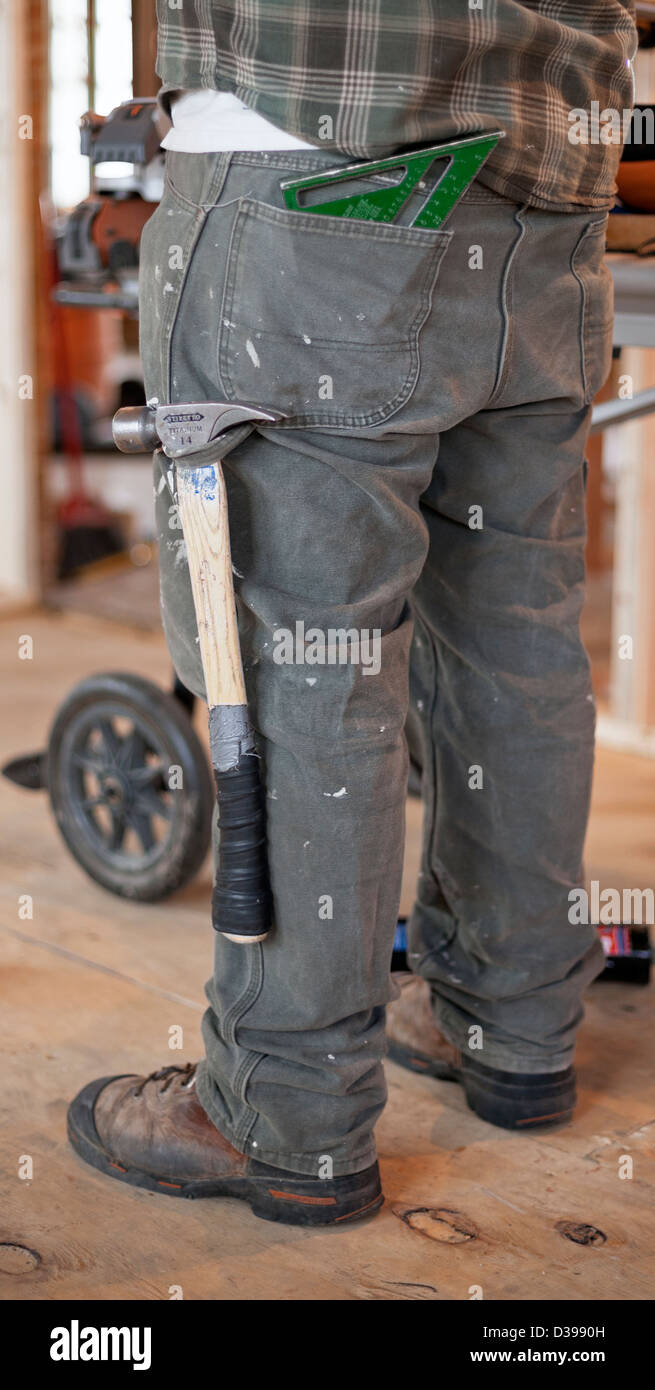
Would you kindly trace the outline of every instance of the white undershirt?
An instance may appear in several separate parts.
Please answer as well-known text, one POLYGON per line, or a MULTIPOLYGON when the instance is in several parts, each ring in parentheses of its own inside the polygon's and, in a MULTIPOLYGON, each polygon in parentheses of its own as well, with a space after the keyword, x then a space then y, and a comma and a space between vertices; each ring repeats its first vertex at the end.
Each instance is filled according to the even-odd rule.
POLYGON ((317 148, 280 129, 257 112, 250 109, 232 93, 203 89, 185 92, 171 101, 172 126, 162 143, 166 150, 190 153, 303 149, 317 148))

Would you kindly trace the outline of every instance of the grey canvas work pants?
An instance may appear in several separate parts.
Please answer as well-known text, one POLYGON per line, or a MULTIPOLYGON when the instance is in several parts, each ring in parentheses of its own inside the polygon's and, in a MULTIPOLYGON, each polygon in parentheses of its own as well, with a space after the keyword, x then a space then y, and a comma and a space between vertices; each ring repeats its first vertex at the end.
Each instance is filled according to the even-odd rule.
MULTIPOLYGON (((217 935, 197 1094, 208 1115, 239 1150, 300 1173, 315 1174, 328 1156, 335 1176, 364 1169, 374 1158, 373 1128, 384 1104, 384 1007, 393 995, 389 966, 400 893, 408 755, 405 735, 411 671, 412 710, 420 736, 426 810, 422 869, 410 931, 411 967, 432 984, 436 1019, 449 1039, 463 1050, 481 1025, 480 1062, 514 1072, 554 1071, 570 1065, 584 988, 603 966, 594 928, 568 924, 568 892, 579 882, 591 780, 594 714, 588 664, 578 629, 584 582, 584 453, 591 400, 608 373, 611 353, 612 282, 603 264, 605 214, 547 212, 516 204, 474 183, 441 231, 407 226, 426 194, 417 191, 397 226, 286 211, 279 182, 340 162, 324 152, 168 156, 165 197, 144 231, 140 320, 147 395, 160 401, 244 400, 286 411, 291 423, 254 432, 228 454, 225 465, 246 681, 265 771, 275 927, 263 945, 239 946, 217 935), (378 660, 330 661, 330 628, 380 634, 378 660), (281 630, 297 634, 326 633, 325 661, 279 660, 281 630)), ((173 661, 184 683, 202 695, 203 679, 187 565, 176 515, 174 469, 160 453, 155 460, 163 619, 173 661)))

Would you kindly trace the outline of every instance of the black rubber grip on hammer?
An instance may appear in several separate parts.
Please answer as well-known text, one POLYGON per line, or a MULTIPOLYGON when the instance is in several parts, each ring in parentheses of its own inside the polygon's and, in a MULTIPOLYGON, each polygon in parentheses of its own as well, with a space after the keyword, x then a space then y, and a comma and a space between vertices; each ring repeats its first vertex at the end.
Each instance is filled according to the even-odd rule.
POLYGON ((212 923, 217 932, 259 937, 270 929, 272 917, 272 897, 269 878, 267 854, 265 799, 260 776, 260 760, 254 752, 243 752, 235 767, 225 771, 215 770, 219 835, 218 854, 212 902, 212 923))

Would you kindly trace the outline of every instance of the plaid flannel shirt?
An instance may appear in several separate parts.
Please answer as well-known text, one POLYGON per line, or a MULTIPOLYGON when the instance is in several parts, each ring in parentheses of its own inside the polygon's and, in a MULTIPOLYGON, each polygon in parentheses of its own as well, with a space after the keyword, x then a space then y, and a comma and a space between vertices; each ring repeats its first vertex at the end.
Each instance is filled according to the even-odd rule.
POLYGON ((635 98, 632 64, 637 45, 633 0, 156 0, 159 26, 158 72, 163 82, 162 99, 172 90, 207 88, 232 92, 280 128, 305 140, 362 159, 386 155, 416 145, 430 145, 465 134, 501 127, 506 133, 477 176, 490 187, 518 201, 560 210, 606 209, 612 206, 621 145, 598 139, 576 144, 569 139, 572 110, 615 109, 622 118, 635 98))

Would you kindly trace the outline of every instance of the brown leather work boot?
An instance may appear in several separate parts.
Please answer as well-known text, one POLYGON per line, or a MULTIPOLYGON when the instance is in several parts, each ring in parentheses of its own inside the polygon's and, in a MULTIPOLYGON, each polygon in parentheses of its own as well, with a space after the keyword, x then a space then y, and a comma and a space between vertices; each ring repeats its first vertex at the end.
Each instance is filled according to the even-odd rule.
POLYGON ((389 1058, 407 1069, 439 1079, 460 1082, 464 1088, 468 1105, 483 1119, 502 1128, 517 1129, 560 1126, 571 1119, 576 1102, 575 1076, 574 1067, 547 1073, 506 1072, 485 1066, 471 1054, 463 1054, 443 1036, 434 1019, 431 1006, 431 991, 428 982, 409 972, 396 972, 393 977, 400 988, 400 997, 387 1006, 386 1025, 389 1058))
POLYGON ((100 1172, 132 1185, 179 1198, 230 1197, 247 1200, 254 1214, 268 1220, 311 1226, 340 1224, 370 1216, 381 1207, 383 1200, 377 1162, 361 1172, 331 1179, 314 1178, 271 1166, 240 1153, 225 1139, 207 1117, 195 1094, 196 1065, 168 1066, 148 1076, 124 1075, 98 1079, 85 1086, 71 1103, 68 1113, 68 1138, 79 1156, 100 1172))
POLYGON ((441 1079, 456 1081, 460 1079, 461 1060, 459 1050, 447 1041, 436 1025, 431 1008, 429 984, 421 978, 409 972, 396 972, 392 977, 401 990, 400 997, 386 1007, 386 1029, 389 1057, 405 1068, 441 1079))

